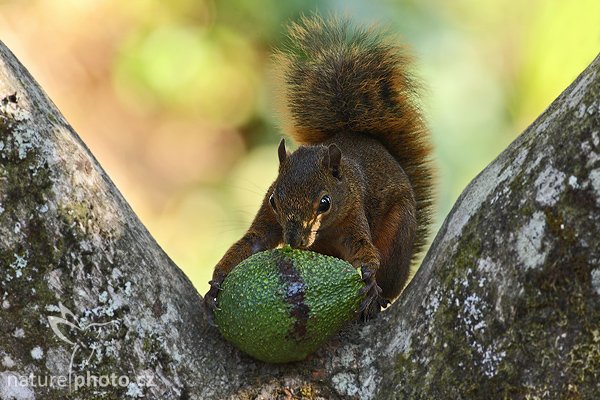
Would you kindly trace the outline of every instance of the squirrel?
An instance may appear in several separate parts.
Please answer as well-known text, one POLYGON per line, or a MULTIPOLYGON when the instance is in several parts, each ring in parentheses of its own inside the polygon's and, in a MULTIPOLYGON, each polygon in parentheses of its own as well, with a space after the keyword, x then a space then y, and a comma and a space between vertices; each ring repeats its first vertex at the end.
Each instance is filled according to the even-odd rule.
POLYGON ((431 219, 433 175, 430 136, 415 98, 418 87, 409 73, 410 61, 402 46, 395 43, 382 31, 354 26, 347 20, 311 16, 291 24, 288 33, 289 44, 274 55, 283 81, 284 130, 300 145, 292 154, 286 150, 284 138, 278 146, 279 169, 277 178, 269 188, 254 220, 245 235, 230 248, 215 267, 209 290, 204 299, 209 318, 218 306, 216 298, 222 282, 232 268, 252 254, 286 244, 343 259, 361 270, 364 286, 360 317, 365 320, 375 316, 400 294, 407 280, 411 264, 426 242, 431 219))

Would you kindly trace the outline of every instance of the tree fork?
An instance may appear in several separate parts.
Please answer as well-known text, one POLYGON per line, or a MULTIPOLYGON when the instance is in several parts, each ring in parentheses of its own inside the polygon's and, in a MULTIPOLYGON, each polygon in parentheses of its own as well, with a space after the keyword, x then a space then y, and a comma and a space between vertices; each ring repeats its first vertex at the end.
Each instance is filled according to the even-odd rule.
POLYGON ((550 107, 464 190, 438 233, 419 271, 399 300, 376 320, 347 328, 306 361, 287 365, 266 365, 239 353, 208 326, 201 299, 191 283, 155 242, 82 141, 14 55, 0 41, 0 363, 0 399, 123 398, 141 396, 159 399, 263 398, 293 396, 307 398, 459 398, 592 397, 600 391, 600 61, 599 56, 550 107), (103 387, 75 384, 85 375, 122 377, 103 387), (68 376, 70 385, 50 387, 26 380, 55 376, 68 376))

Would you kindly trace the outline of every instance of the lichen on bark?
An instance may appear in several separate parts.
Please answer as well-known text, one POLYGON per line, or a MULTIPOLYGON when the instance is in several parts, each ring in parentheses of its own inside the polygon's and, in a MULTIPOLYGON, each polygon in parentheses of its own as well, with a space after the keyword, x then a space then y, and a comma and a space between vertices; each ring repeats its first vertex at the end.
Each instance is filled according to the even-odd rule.
POLYGON ((5 360, 0 394, 28 398, 37 395, 47 399, 64 398, 67 387, 49 387, 47 379, 64 373, 74 377, 81 374, 126 376, 130 383, 99 388, 83 385, 71 394, 72 398, 106 397, 111 398, 135 397, 140 394, 162 398, 181 398, 186 392, 185 376, 192 370, 181 363, 192 350, 195 338, 180 315, 187 315, 198 326, 199 298, 190 283, 163 253, 136 218, 85 147, 39 90, 25 71, 7 63, 0 65, 0 211, 0 323, 3 339, 0 343, 0 361, 5 360), (63 332, 70 342, 61 339, 51 328, 48 317, 68 320, 78 327, 63 332), (15 376, 21 382, 31 375, 46 384, 36 387, 15 385, 15 376), (134 381, 140 377, 153 382, 153 387, 144 387, 134 381), (187 296, 177 296, 178 291, 189 291, 187 296), (100 328, 93 324, 112 323, 100 328), (66 317, 63 308, 74 314, 66 317), (77 353, 73 344, 82 346, 77 353), (172 270, 159 273, 162 267, 172 270))
POLYGON ((568 397, 591 398, 600 391, 599 382, 600 300, 593 282, 593 275, 600 265, 600 221, 599 194, 593 184, 593 175, 600 165, 597 154, 600 150, 600 81, 597 76, 600 58, 520 137, 472 183, 462 195, 425 260, 423 268, 432 268, 435 281, 431 283, 419 314, 427 318, 417 322, 411 349, 396 356, 396 385, 390 391, 400 398, 564 398, 568 397))

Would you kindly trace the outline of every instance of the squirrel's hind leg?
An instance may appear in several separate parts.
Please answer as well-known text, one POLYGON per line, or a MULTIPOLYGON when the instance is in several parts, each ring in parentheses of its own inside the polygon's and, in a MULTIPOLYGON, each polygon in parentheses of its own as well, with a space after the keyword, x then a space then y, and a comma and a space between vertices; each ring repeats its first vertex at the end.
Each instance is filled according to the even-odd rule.
POLYGON ((377 272, 376 279, 382 290, 382 296, 390 301, 394 300, 401 292, 408 278, 413 249, 413 245, 417 228, 414 207, 409 204, 400 202, 393 205, 381 220, 379 227, 375 229, 374 244, 380 252, 380 266, 377 272))

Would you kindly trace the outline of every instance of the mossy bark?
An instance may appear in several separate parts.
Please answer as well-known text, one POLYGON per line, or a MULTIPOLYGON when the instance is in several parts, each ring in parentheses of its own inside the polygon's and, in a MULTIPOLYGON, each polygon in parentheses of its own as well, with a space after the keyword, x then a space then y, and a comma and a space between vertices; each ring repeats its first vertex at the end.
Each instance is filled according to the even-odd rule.
POLYGON ((266 365, 237 352, 207 325, 200 297, 186 277, 156 244, 81 140, 6 47, 0 46, 0 399, 127 398, 185 399, 294 397, 299 398, 594 398, 600 390, 600 58, 596 59, 568 89, 534 123, 468 186, 444 223, 414 280, 390 309, 366 325, 348 327, 307 361, 286 365, 266 365), (39 378, 66 375, 70 378, 113 375, 124 378, 104 386, 88 382, 80 386, 51 385, 39 378), (78 327, 64 333, 70 344, 54 332, 48 316, 68 321, 78 327), (37 381, 23 385, 14 384, 32 375, 37 381))

